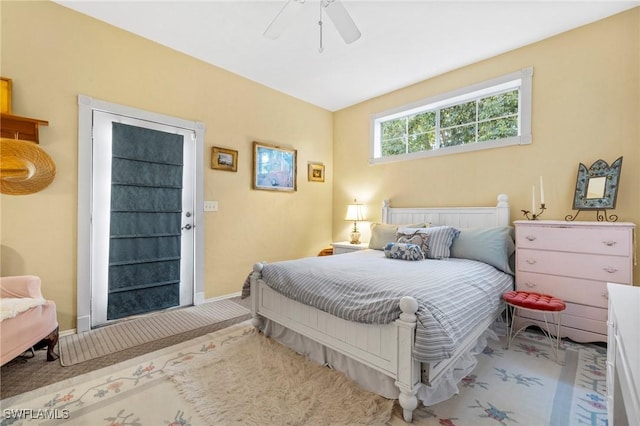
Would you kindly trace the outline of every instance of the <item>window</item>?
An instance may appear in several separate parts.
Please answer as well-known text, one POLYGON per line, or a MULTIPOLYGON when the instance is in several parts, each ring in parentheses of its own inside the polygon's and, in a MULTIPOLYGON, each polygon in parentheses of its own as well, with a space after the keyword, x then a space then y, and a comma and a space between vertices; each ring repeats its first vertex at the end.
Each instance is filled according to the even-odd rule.
POLYGON ((520 71, 398 108, 373 115, 371 122, 371 164, 463 152, 475 150, 531 143, 531 84, 533 69, 527 68, 520 71))

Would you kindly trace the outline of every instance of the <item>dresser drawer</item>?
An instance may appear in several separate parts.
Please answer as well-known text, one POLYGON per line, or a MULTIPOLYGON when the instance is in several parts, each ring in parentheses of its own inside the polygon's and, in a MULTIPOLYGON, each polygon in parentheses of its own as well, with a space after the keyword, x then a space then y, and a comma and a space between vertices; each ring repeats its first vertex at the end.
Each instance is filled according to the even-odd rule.
MULTIPOLYGON (((579 329, 584 329, 605 336, 607 335, 608 329, 606 320, 607 312, 605 309, 592 308, 571 304, 567 304, 567 308, 561 312, 561 327, 565 327, 579 329)), ((544 314, 530 311, 522 311, 521 316, 525 318, 538 321, 544 323, 544 314)), ((547 314, 547 320, 551 324, 556 325, 551 319, 551 315, 547 314)))
POLYGON ((592 280, 613 282, 624 284, 631 284, 631 274, 630 261, 628 257, 596 255, 522 249, 518 249, 516 262, 518 272, 522 271, 574 277, 584 278, 592 280))
POLYGON ((626 229, 574 227, 553 226, 555 227, 521 225, 516 228, 516 245, 520 248, 524 248, 598 254, 625 256, 630 256, 631 235, 626 229))
POLYGON ((516 289, 522 291, 528 291, 549 294, 566 301, 587 305, 595 306, 603 308, 607 308, 608 304, 606 282, 582 279, 528 272, 518 272, 516 280, 516 289))

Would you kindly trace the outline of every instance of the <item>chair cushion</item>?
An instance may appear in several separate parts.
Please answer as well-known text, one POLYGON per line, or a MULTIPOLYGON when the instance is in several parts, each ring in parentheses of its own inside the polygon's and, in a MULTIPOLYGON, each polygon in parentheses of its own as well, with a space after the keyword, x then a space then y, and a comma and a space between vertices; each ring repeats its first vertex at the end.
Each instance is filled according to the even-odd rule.
POLYGON ((539 293, 522 291, 509 291, 511 292, 504 293, 502 297, 508 304, 519 307, 536 310, 545 311, 563 311, 566 307, 564 301, 553 296, 539 293))

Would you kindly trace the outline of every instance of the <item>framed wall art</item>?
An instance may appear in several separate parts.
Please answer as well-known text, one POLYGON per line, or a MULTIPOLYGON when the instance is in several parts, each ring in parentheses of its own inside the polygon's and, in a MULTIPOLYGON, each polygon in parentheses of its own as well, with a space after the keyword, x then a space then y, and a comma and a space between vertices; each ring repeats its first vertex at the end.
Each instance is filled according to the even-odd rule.
POLYGON ((314 182, 325 182, 325 168, 324 164, 318 163, 308 163, 308 180, 314 182))
POLYGON ((12 80, 4 77, 0 77, 0 112, 8 114, 12 114, 12 80))
POLYGON ((238 156, 238 151, 214 146, 212 149, 211 166, 212 169, 222 170, 229 171, 237 172, 238 156))
POLYGON ((259 190, 266 190, 288 192, 293 192, 297 190, 297 152, 295 149, 285 148, 253 141, 253 159, 252 188, 259 190))

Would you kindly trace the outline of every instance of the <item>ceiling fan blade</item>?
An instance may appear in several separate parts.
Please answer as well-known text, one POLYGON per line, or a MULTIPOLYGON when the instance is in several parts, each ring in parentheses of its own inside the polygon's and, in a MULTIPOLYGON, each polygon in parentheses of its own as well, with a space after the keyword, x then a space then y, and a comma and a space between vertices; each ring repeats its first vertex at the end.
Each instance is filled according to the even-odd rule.
POLYGON ((339 0, 322 0, 326 1, 325 6, 325 11, 332 21, 337 30, 347 44, 349 44, 357 40, 361 37, 361 33, 354 22, 349 13, 344 6, 339 0))
POLYGON ((304 0, 289 0, 270 24, 262 35, 270 39, 277 39, 283 32, 293 21, 296 16, 300 11, 304 3, 304 0))

